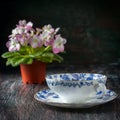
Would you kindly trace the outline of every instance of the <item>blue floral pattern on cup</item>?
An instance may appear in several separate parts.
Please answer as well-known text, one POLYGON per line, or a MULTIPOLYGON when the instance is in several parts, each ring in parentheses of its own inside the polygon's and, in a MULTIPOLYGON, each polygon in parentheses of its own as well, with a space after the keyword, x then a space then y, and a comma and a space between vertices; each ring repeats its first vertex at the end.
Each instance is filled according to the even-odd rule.
POLYGON ((60 80, 58 79, 69 80, 73 80, 71 81, 75 80, 78 81, 83 79, 84 78, 86 80, 90 80, 97 79, 101 80, 105 79, 106 76, 101 74, 87 73, 63 73, 61 74, 57 74, 47 75, 47 78, 52 79, 56 79, 60 80))
POLYGON ((80 88, 84 86, 88 86, 93 85, 93 82, 80 82, 76 83, 72 82, 73 83, 68 82, 56 81, 57 82, 52 81, 48 81, 47 83, 48 85, 57 86, 62 86, 66 87, 64 86, 71 87, 79 87, 80 88))
POLYGON ((64 86, 73 87, 77 87, 88 86, 93 85, 93 81, 92 81, 93 79, 99 81, 97 82, 105 84, 106 82, 106 76, 101 74, 84 73, 66 73, 64 74, 59 74, 49 75, 46 77, 47 83, 48 84, 54 86, 64 86), (51 79, 55 79, 57 81, 52 81, 51 79), (85 83, 84 81, 85 79, 85 83), (67 82, 68 81, 70 82, 67 82))

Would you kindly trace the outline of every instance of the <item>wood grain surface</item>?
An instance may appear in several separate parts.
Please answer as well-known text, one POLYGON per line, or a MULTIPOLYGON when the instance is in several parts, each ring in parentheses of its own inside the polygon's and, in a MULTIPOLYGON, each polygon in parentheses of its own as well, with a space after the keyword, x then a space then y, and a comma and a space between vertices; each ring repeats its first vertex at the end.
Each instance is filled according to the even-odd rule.
POLYGON ((120 71, 119 66, 113 65, 102 65, 94 66, 90 65, 92 66, 85 66, 87 67, 81 66, 73 66, 58 68, 59 69, 55 68, 54 67, 47 70, 47 74, 59 73, 64 72, 86 72, 99 73, 106 74, 108 78, 107 83, 107 88, 114 90, 118 95, 118 97, 114 100, 105 104, 100 105, 93 107, 85 109, 86 108, 82 109, 81 108, 77 109, 63 108, 55 107, 46 105, 34 99, 34 94, 39 91, 47 87, 46 83, 42 84, 43 85, 35 84, 30 84, 32 85, 26 84, 26 85, 22 83, 21 77, 19 73, 18 74, 14 73, 9 74, 3 73, 0 74, 0 120, 120 120, 120 71))

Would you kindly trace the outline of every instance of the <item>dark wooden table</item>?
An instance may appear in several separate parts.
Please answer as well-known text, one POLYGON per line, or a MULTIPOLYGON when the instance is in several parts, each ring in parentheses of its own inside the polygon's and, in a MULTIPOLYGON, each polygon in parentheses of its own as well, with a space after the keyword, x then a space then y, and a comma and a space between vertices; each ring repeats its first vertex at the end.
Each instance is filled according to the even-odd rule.
POLYGON ((46 105, 34 99, 34 94, 39 91, 47 87, 46 83, 42 84, 43 85, 36 84, 32 84, 32 85, 28 84, 26 85, 22 83, 20 73, 16 74, 16 73, 7 74, 6 72, 0 74, 0 120, 120 120, 120 71, 119 67, 120 67, 118 64, 111 64, 107 65, 101 65, 81 66, 71 66, 55 68, 57 67, 51 67, 47 69, 47 74, 59 73, 64 72, 84 72, 101 73, 107 75, 108 78, 107 83, 107 88, 114 90, 118 95, 118 97, 112 101, 108 102, 108 103, 88 108, 81 109, 81 108, 77 109, 63 108, 55 107, 46 105))

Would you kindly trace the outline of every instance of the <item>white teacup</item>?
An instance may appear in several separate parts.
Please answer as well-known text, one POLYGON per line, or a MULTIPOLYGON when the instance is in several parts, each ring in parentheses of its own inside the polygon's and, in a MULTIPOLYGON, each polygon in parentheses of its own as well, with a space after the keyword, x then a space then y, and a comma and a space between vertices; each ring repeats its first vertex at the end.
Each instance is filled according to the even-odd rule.
POLYGON ((80 103, 86 100, 88 100, 92 98, 99 98, 105 95, 106 91, 106 86, 105 86, 107 78, 106 76, 101 74, 85 73, 64 73, 60 74, 56 74, 48 75, 46 77, 46 81, 48 86, 53 92, 57 94, 61 97, 64 102, 71 103, 80 103))

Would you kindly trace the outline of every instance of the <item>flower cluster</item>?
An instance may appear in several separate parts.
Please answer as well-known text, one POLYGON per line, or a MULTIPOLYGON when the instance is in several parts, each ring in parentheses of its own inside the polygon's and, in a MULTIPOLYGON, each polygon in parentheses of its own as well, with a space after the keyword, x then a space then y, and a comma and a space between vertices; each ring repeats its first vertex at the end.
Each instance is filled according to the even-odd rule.
POLYGON ((57 54, 60 53, 64 52, 64 46, 66 42, 66 39, 60 36, 62 35, 58 34, 57 34, 60 28, 58 28, 54 29, 50 24, 48 25, 46 25, 41 28, 33 28, 33 23, 31 22, 26 22, 26 20, 21 20, 20 19, 19 24, 17 24, 15 29, 12 30, 12 34, 9 37, 9 39, 6 45, 8 49, 8 52, 5 52, 2 56, 3 58, 7 58, 6 66, 7 65, 9 65, 16 66, 23 63, 26 64, 30 64, 35 60, 41 61, 43 62, 47 62, 52 63, 50 62, 56 61, 60 62, 64 59, 62 57, 57 54))
POLYGON ((12 30, 12 34, 9 36, 9 40, 6 45, 7 45, 7 46, 9 50, 9 51, 13 52, 14 51, 19 51, 22 45, 23 46, 28 46, 28 45, 32 47, 33 48, 35 48, 43 46, 51 46, 53 51, 53 53, 55 53, 56 54, 64 51, 64 44, 66 43, 66 39, 62 38, 60 34, 58 35, 55 34, 59 31, 59 28, 55 29, 50 25, 45 25, 42 29, 38 28, 34 29, 33 27, 33 23, 32 22, 28 22, 28 23, 24 20, 20 21, 19 22, 19 23, 16 28, 12 30))

